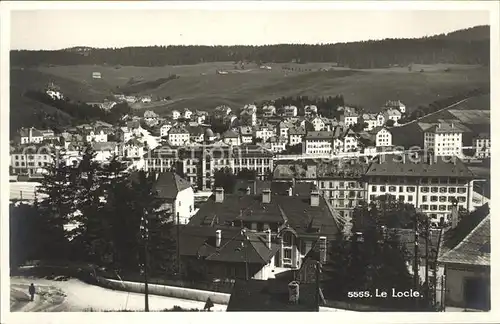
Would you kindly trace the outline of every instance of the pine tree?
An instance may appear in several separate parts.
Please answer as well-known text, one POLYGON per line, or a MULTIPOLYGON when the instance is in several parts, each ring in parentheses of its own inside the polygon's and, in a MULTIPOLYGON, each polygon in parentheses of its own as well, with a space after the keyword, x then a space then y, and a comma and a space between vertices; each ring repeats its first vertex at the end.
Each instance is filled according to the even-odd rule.
POLYGON ((38 190, 38 196, 42 196, 38 205, 39 212, 46 220, 48 224, 44 239, 41 240, 45 250, 53 252, 51 257, 64 257, 64 248, 67 247, 68 239, 67 241, 68 233, 64 230, 65 225, 70 223, 77 208, 77 203, 75 198, 77 171, 74 167, 66 165, 65 155, 64 151, 57 151, 52 154, 52 163, 46 167, 46 172, 41 180, 41 184, 38 190))

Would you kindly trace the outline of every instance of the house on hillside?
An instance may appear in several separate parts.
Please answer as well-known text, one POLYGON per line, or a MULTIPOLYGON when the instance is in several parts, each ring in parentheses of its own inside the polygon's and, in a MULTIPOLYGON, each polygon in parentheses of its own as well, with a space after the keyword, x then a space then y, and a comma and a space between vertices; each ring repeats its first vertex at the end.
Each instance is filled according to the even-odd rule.
POLYGON ((187 224, 195 212, 194 205, 194 193, 190 183, 174 172, 164 172, 158 174, 154 186, 154 190, 158 193, 156 197, 162 201, 161 209, 164 219, 172 221, 177 224, 187 224))
POLYGON ((473 145, 475 148, 475 157, 478 158, 490 158, 491 156, 491 135, 489 129, 487 130, 489 131, 479 133, 478 135, 473 138, 473 145))
POLYGON ((272 117, 276 114, 276 110, 275 106, 271 105, 267 105, 263 107, 262 108, 263 117, 266 118, 272 117))
POLYGON ((249 126, 240 126, 239 128, 239 132, 241 139, 242 144, 248 143, 252 143, 253 141, 253 128, 249 126))
POLYGON ((387 128, 382 126, 378 126, 368 132, 373 138, 374 143, 376 148, 383 147, 391 147, 392 145, 392 134, 387 128))
POLYGON ((301 144, 306 134, 306 131, 304 127, 293 127, 289 129, 288 134, 288 145, 293 146, 301 144))
POLYGON ((424 150, 431 152, 436 156, 456 156, 460 157, 463 155, 462 148, 464 128, 461 124, 453 122, 449 123, 441 120, 440 122, 431 126, 424 131, 424 150))
POLYGON ((41 143, 44 139, 44 135, 41 131, 36 129, 32 127, 28 128, 21 128, 18 133, 18 137, 20 142, 20 144, 28 144, 32 143, 36 144, 41 143))
POLYGON ((304 114, 306 117, 313 116, 318 114, 318 111, 317 106, 313 105, 306 105, 304 108, 304 114))
POLYGON ((109 132, 108 128, 100 127, 95 127, 95 128, 88 130, 84 130, 83 133, 86 142, 108 142, 108 136, 109 132))
POLYGON ((145 144, 137 139, 135 138, 129 140, 129 141, 125 143, 120 145, 120 152, 124 157, 131 158, 140 158, 144 156, 145 152, 145 144))
POLYGON ((359 122, 362 124, 366 123, 367 124, 364 128, 363 130, 366 131, 370 131, 376 127, 378 126, 377 115, 372 113, 366 113, 361 115, 359 122))
POLYGON ((343 122, 346 127, 348 127, 354 125, 358 123, 359 116, 357 112, 353 109, 348 109, 350 110, 344 110, 340 117, 340 121, 343 122))
POLYGON ((259 125, 254 128, 254 138, 257 139, 261 139, 262 141, 263 142, 267 142, 271 137, 276 136, 276 129, 269 125, 259 125))
POLYGON ((172 110, 170 114, 171 118, 174 120, 176 120, 180 118, 181 117, 181 113, 177 110, 172 110))
POLYGON ((489 204, 485 204, 458 222, 458 215, 452 222, 452 227, 444 233, 438 259, 439 267, 443 269, 444 275, 437 280, 438 286, 436 299, 445 311, 491 311, 491 271, 490 267, 491 247, 490 209, 489 204))
POLYGON ((174 125, 170 122, 165 122, 160 128, 160 137, 164 138, 162 137, 168 136, 168 133, 173 126, 174 125))
POLYGON ((192 116, 192 111, 187 108, 184 108, 183 111, 182 117, 187 120, 190 120, 192 116))
POLYGON ((399 100, 390 100, 386 102, 384 106, 384 109, 389 108, 391 108, 399 110, 402 114, 406 113, 406 106, 399 100))
POLYGON ((169 130, 168 135, 168 139, 172 146, 181 146, 186 145, 190 143, 190 134, 188 130, 182 125, 175 125, 169 130))
POLYGON ((384 112, 381 112, 377 114, 377 125, 375 126, 384 126, 387 120, 384 112))
POLYGON ((159 117, 155 112, 148 110, 147 109, 144 113, 144 121, 146 124, 147 125, 151 127, 157 125, 159 121, 159 117))
POLYGON ((113 156, 117 156, 119 153, 119 147, 117 143, 115 142, 92 142, 92 145, 91 143, 92 148, 96 153, 96 155, 94 159, 99 162, 106 162, 110 160, 113 156))
POLYGON ((292 106, 285 106, 283 109, 283 117, 296 117, 298 114, 298 110, 296 106, 290 105, 292 106))
POLYGON ((194 118, 195 120, 198 124, 202 124, 206 122, 207 120, 208 113, 206 111, 202 111, 196 110, 194 114, 194 118))
POLYGON ((228 130, 222 134, 222 138, 224 143, 230 145, 238 146, 241 145, 241 141, 240 136, 236 131, 232 130, 228 130))
POLYGON ((280 153, 284 151, 286 148, 287 143, 288 145, 288 141, 286 137, 278 136, 280 137, 276 136, 275 137, 271 137, 267 143, 266 142, 266 146, 268 146, 272 152, 276 153, 280 153))
POLYGON ((392 120, 394 121, 394 125, 397 126, 399 121, 400 120, 402 116, 401 112, 397 109, 393 108, 387 108, 383 113, 385 123, 387 123, 387 121, 392 120))
POLYGON ((304 139, 303 146, 303 154, 331 154, 332 152, 333 132, 319 131, 320 132, 312 131, 308 131, 304 139))

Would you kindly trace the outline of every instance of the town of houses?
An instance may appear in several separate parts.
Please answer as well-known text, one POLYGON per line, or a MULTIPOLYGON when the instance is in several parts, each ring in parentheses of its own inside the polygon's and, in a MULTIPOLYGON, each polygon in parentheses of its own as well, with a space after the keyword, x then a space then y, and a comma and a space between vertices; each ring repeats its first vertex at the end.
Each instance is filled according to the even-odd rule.
MULTIPOLYGON (((387 101, 379 113, 366 113, 352 107, 338 107, 339 119, 321 117, 316 106, 310 105, 300 110, 294 106, 283 107, 246 105, 237 111, 225 105, 216 107, 210 112, 189 109, 173 110, 165 117, 147 109, 142 116, 125 116, 121 124, 113 125, 98 121, 65 129, 62 133, 30 127, 21 129, 11 143, 10 160, 10 176, 28 176, 36 179, 52 161, 51 149, 65 149, 69 163, 77 163, 80 150, 89 144, 96 153, 95 159, 103 163, 116 156, 128 161, 130 170, 137 169, 160 172, 159 196, 167 200, 171 207, 168 214, 174 222, 191 225, 183 229, 181 257, 196 262, 214 276, 238 277, 245 273, 243 264, 235 264, 221 269, 220 262, 230 262, 234 242, 246 239, 238 236, 240 225, 250 229, 246 236, 263 236, 260 249, 274 252, 249 257, 251 278, 264 280, 272 278, 283 269, 300 268, 304 258, 318 240, 324 245, 341 232, 339 220, 348 220, 359 203, 375 201, 378 196, 388 194, 396 196, 399 201, 412 204, 428 216, 436 227, 443 221, 452 224, 455 208, 472 212, 484 205, 484 199, 473 190, 475 181, 481 181, 462 160, 462 148, 471 145, 476 148, 475 159, 490 158, 490 133, 473 134, 473 144, 463 145, 464 128, 455 122, 443 120, 430 125, 423 133, 423 152, 430 151, 433 155, 404 152, 402 163, 389 159, 358 159, 362 154, 374 157, 380 152, 390 152, 396 146, 393 132, 407 108, 401 101, 387 101), (215 184, 216 171, 227 168, 236 175, 245 170, 255 171, 256 179, 252 181, 240 180, 234 192, 226 192, 215 184), (203 228, 206 238, 214 236, 213 249, 219 252, 216 260, 197 260, 195 255, 206 242, 193 240, 192 232, 199 236, 203 228), (195 191, 210 192, 211 198, 199 208, 195 207, 195 191), (221 133, 214 132, 212 125, 225 125, 227 130, 221 133), (300 157, 329 156, 330 160, 304 159, 300 157), (456 156, 452 163, 432 157, 456 156), (418 163, 411 160, 421 154, 418 163)), ((139 98, 116 96, 117 100, 149 102, 149 97, 139 98)), ((112 109, 113 103, 99 104, 104 109, 112 109)))

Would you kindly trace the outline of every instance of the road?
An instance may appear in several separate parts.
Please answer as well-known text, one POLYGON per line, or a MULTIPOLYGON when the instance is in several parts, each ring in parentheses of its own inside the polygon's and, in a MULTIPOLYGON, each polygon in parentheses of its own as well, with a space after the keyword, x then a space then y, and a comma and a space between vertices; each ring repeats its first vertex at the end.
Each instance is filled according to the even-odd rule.
MULTIPOLYGON (((55 281, 46 279, 17 277, 11 277, 11 311, 16 312, 44 312, 77 311, 109 311, 132 310, 140 311, 144 309, 144 295, 142 294, 111 290, 96 286, 90 285, 76 279, 70 279, 67 281, 55 281), (29 301, 28 293, 28 287, 31 282, 35 284, 37 291, 34 302, 29 301)), ((195 301, 161 296, 149 295, 149 307, 151 311, 160 311, 166 309, 170 309, 176 306, 186 309, 203 309, 204 302, 195 301)), ((214 311, 226 311, 226 305, 216 305, 211 309, 214 311)))

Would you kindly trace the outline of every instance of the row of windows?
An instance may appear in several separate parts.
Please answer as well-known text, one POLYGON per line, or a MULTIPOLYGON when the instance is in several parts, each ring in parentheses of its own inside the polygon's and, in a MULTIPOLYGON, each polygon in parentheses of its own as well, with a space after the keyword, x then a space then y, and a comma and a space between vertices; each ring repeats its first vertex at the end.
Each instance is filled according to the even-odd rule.
MULTIPOLYGON (((48 160, 49 156, 44 154, 45 155, 38 155, 40 154, 34 155, 33 155, 29 154, 31 155, 26 155, 26 158, 30 160, 37 159, 39 159, 48 160)), ((14 159, 17 160, 23 160, 25 159, 25 155, 14 155, 14 159)))
MULTIPOLYGON (((353 182, 355 181, 349 182, 339 181, 335 189, 347 187, 350 188, 363 188, 363 183, 357 182, 353 182)), ((330 182, 325 181, 321 181, 323 182, 320 182, 321 189, 323 189, 327 187, 328 184, 328 188, 333 189, 335 185, 335 182, 329 181, 330 182)))
POLYGON ((408 183, 432 184, 448 184, 463 185, 467 184, 467 179, 447 178, 426 178, 428 177, 418 179, 416 178, 404 178, 400 177, 391 179, 387 178, 378 177, 374 177, 368 181, 370 182, 379 183, 386 182, 384 183, 393 182, 397 182, 401 184, 408 183))
MULTIPOLYGON (((15 162, 15 164, 13 164, 17 167, 22 166, 20 167, 29 166, 27 167, 32 166, 32 167, 36 166, 35 162, 28 162, 27 164, 24 162, 15 162)), ((47 162, 38 162, 37 166, 41 167, 42 166, 47 166, 50 164, 47 162)))
MULTIPOLYGON (((429 196, 423 195, 422 198, 422 202, 435 202, 446 203, 444 202, 452 203, 455 199, 460 203, 465 203, 466 201, 466 197, 461 196, 457 197, 445 196, 429 196)), ((398 195, 398 200, 402 201, 413 202, 414 200, 414 196, 412 195, 404 196, 406 195, 398 195)), ((376 200, 377 196, 378 195, 370 195, 370 199, 371 201, 376 200)))
POLYGON ((430 211, 438 211, 436 210, 443 211, 451 211, 453 207, 453 205, 429 205, 423 204, 419 206, 422 211, 432 210, 430 211))

